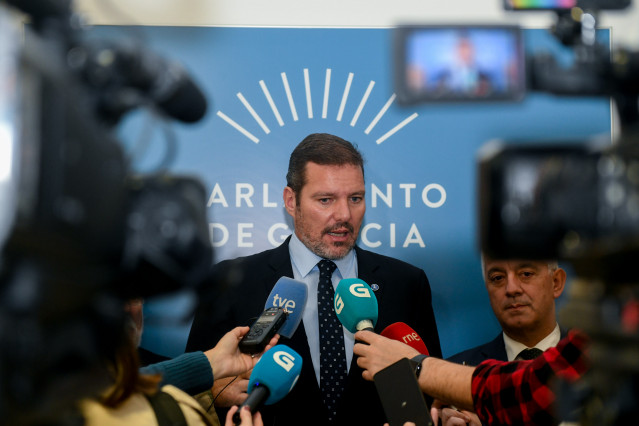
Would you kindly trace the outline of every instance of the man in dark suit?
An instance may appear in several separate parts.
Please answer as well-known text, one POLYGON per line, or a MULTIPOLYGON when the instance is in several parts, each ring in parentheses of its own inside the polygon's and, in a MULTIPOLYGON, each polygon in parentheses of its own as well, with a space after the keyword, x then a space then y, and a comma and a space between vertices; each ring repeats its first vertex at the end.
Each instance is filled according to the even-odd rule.
MULTIPOLYGON (((386 420, 373 383, 364 381, 353 353, 354 336, 340 326, 340 342, 343 333, 344 379, 335 402, 322 393, 325 370, 320 368, 326 347, 320 342, 323 326, 318 319, 318 280, 320 274, 317 264, 322 260, 331 260, 337 266, 331 278, 333 288, 341 279, 357 277, 368 283, 375 292, 379 310, 376 332, 395 322, 407 322, 422 338, 432 355, 442 356, 431 300, 431 291, 425 271, 401 261, 364 250, 355 245, 365 212, 365 191, 363 161, 361 154, 352 144, 336 136, 325 134, 313 134, 304 139, 291 154, 283 204, 294 221, 294 234, 279 247, 250 256, 220 262, 214 268, 211 278, 212 284, 221 289, 209 301, 203 300, 193 322, 186 350, 191 351, 210 347, 230 328, 251 323, 263 310, 266 299, 279 277, 286 276, 305 282, 309 288, 308 300, 303 315, 303 321, 291 339, 281 339, 279 343, 287 345, 299 353, 303 359, 301 375, 293 390, 280 402, 262 409, 265 424, 346 425, 382 425, 386 420)), ((217 380, 213 390, 217 408, 238 404, 246 398, 247 380, 239 378, 222 391, 226 383, 217 380)))
MULTIPOLYGON (((566 273, 555 261, 511 260, 493 259, 482 255, 482 270, 492 309, 502 328, 502 332, 491 341, 464 351, 452 356, 447 360, 462 364, 476 366, 487 359, 495 359, 501 361, 511 361, 519 359, 530 359, 551 347, 556 346, 560 339, 564 336, 557 323, 555 301, 562 293, 565 285, 566 273)), ((478 422, 477 417, 467 412, 462 414, 450 409, 444 409, 442 413, 443 425, 451 418, 460 417, 465 421, 478 422)), ((452 420, 449 424, 456 424, 452 420)))

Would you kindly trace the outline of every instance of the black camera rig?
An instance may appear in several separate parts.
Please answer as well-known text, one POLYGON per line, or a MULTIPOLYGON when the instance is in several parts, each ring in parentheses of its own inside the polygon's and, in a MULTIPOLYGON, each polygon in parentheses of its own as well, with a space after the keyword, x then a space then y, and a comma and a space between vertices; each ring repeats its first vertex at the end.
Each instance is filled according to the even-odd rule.
POLYGON ((14 0, 0 4, 0 124, 3 130, 0 190, 0 416, 5 424, 67 424, 78 398, 105 388, 105 373, 100 362, 124 339, 124 303, 131 298, 146 297, 195 287, 206 277, 213 259, 206 214, 206 195, 202 183, 194 177, 173 175, 166 172, 143 175, 134 172, 120 141, 114 136, 118 122, 130 109, 152 107, 159 115, 189 123, 198 121, 206 112, 206 99, 182 67, 135 45, 100 41, 88 41, 69 0, 14 0))

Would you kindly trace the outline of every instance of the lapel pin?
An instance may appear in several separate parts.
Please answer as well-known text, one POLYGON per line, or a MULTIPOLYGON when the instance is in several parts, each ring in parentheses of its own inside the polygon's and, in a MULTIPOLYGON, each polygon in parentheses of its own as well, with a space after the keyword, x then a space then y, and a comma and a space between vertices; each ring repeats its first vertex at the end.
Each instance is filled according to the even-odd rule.
POLYGON ((373 291, 375 291, 379 290, 379 285, 375 283, 370 286, 373 291))

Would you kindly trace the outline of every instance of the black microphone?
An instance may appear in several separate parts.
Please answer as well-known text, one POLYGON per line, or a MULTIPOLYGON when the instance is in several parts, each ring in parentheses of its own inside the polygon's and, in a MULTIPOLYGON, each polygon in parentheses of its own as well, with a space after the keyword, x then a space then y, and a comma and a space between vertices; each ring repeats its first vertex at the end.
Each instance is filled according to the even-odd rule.
POLYGON ((86 59, 82 71, 89 84, 103 90, 100 106, 101 112, 105 117, 115 121, 125 112, 140 105, 146 100, 152 103, 167 116, 186 123, 195 123, 205 116, 207 108, 207 101, 204 95, 182 66, 176 62, 170 61, 150 51, 146 47, 127 43, 101 42, 88 45, 86 59))

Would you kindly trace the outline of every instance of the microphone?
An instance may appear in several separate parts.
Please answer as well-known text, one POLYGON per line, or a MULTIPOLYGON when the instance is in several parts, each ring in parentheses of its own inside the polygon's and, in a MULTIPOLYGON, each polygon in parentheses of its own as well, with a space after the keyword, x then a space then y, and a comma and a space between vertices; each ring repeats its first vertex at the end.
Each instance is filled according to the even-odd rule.
POLYGON ((244 353, 257 353, 262 351, 276 333, 286 338, 291 338, 302 320, 302 314, 306 303, 308 290, 306 285, 302 282, 294 280, 288 277, 281 277, 274 286, 265 304, 265 310, 252 325, 249 331, 242 339, 239 344, 239 349, 244 353))
POLYGON ((278 331, 281 336, 287 338, 291 338, 302 320, 302 314, 304 310, 307 299, 308 289, 305 283, 283 276, 277 282, 269 295, 265 304, 265 309, 274 308, 283 308, 287 313, 287 319, 278 331))
POLYGON ((100 42, 87 47, 86 58, 82 70, 88 82, 103 91, 99 106, 105 118, 117 121, 124 112, 141 104, 143 99, 149 100, 168 116, 186 123, 195 123, 205 116, 207 108, 206 98, 182 66, 175 62, 169 61, 141 46, 126 43, 100 42))
POLYGON ((372 331, 378 319, 378 305, 377 300, 372 290, 368 284, 359 278, 347 278, 340 281, 335 291, 334 302, 334 309, 339 320, 346 329, 352 333, 363 330, 368 330, 372 331))
POLYGON ((302 357, 292 349, 285 345, 279 344, 270 349, 264 353, 253 369, 249 380, 248 389, 248 397, 241 405, 233 417, 235 425, 242 423, 239 414, 243 407, 248 405, 252 414, 264 405, 271 405, 279 401, 287 395, 292 389, 296 383, 301 372, 302 364, 302 357))
POLYGON ((429 355, 429 352, 425 344, 418 334, 409 326, 402 322, 396 322, 385 328, 381 333, 382 336, 405 343, 415 349, 422 354, 429 355))

